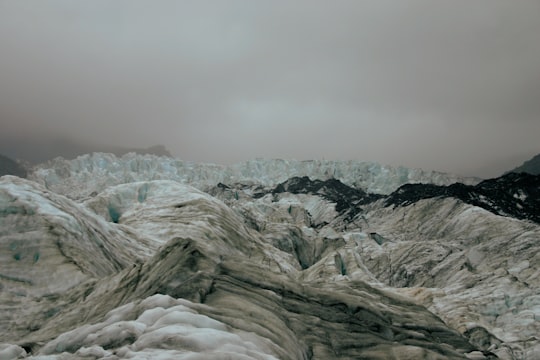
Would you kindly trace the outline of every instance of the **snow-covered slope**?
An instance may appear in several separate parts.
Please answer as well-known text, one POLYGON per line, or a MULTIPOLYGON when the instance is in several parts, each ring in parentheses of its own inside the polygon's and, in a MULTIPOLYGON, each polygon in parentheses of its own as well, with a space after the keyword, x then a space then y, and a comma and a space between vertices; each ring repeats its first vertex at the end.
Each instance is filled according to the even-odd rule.
POLYGON ((210 186, 214 186, 220 183, 228 184, 235 183, 259 184, 265 186, 274 186, 294 176, 307 176, 313 179, 323 179, 336 178, 348 185, 362 189, 370 193, 388 194, 406 183, 431 183, 441 185, 448 185, 455 182, 471 184, 477 183, 479 179, 462 177, 443 173, 398 167, 385 166, 372 162, 315 160, 311 161, 281 160, 254 160, 229 166, 187 162, 172 158, 147 155, 127 154, 120 158, 111 154, 96 153, 89 155, 84 155, 72 160, 57 159, 37 167, 29 177, 33 180, 39 182, 51 190, 78 199, 89 196, 94 192, 99 192, 112 185, 137 181, 160 180, 172 180, 188 184, 203 190, 210 186))

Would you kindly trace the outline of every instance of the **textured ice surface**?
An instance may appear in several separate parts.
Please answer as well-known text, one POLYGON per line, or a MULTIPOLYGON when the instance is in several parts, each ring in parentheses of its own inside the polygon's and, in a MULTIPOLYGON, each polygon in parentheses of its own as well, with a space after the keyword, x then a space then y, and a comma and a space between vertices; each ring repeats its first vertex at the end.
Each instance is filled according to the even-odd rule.
MULTIPOLYGON (((1 333, 8 343, 28 350, 33 357, 44 359, 111 358, 261 359, 356 358, 366 357, 384 359, 400 354, 430 358, 459 358, 474 350, 467 340, 432 314, 401 297, 382 292, 359 280, 347 283, 347 275, 335 268, 336 250, 342 255, 344 265, 351 250, 339 249, 344 243, 336 238, 318 241, 312 246, 304 236, 308 231, 285 228, 295 234, 297 242, 290 252, 278 248, 265 234, 246 225, 241 214, 217 199, 185 185, 167 181, 118 185, 85 203, 96 212, 83 211, 77 216, 94 218, 102 213, 101 227, 115 229, 130 229, 142 239, 152 237, 146 242, 163 244, 154 251, 110 275, 90 278, 52 298, 24 297, 25 307, 34 309, 32 314, 23 312, 20 306, 16 309, 18 317, 5 320, 7 327, 17 332, 1 333), (303 281, 302 257, 310 268, 323 270, 318 278, 307 276, 303 281), (112 201, 117 201, 118 223, 105 221, 112 201), (139 197, 142 188, 146 196, 139 197)), ((285 203, 277 203, 276 212, 283 212, 282 219, 292 215, 285 203)), ((94 252, 91 261, 101 261, 108 255, 94 252)), ((39 195, 44 190, 36 186, 33 191, 39 195)), ((68 206, 73 201, 60 197, 68 206)), ((329 227, 321 233, 331 234, 329 227)), ((354 266, 346 265, 354 274, 354 266)))
POLYGON ((432 199, 420 201, 404 208, 379 208, 367 214, 368 232, 377 232, 394 241, 381 245, 370 243, 362 249, 363 261, 376 277, 391 286, 404 288, 402 292, 414 296, 430 309, 441 316, 447 323, 464 332, 471 326, 487 329, 498 340, 492 339, 490 345, 504 342, 508 347, 497 352, 501 357, 508 348, 515 350, 514 357, 519 358, 523 348, 539 342, 537 336, 540 332, 540 316, 538 303, 540 299, 540 254, 539 250, 540 226, 533 223, 495 215, 483 209, 466 204, 454 199, 432 199))
MULTIPOLYGON (((536 359, 539 352, 540 284, 539 225, 501 216, 452 198, 423 199, 402 207, 386 207, 383 200, 359 206, 353 218, 347 218, 325 194, 270 192, 267 185, 300 169, 316 174, 333 162, 304 162, 257 161, 229 167, 189 164, 170 159, 130 155, 120 159, 107 155, 91 155, 69 162, 58 160, 49 169, 41 168, 35 175, 43 185, 9 176, 0 180, 0 257, 0 355, 7 359, 28 357, 40 359, 357 359, 485 359, 489 358, 536 359), (232 180, 254 181, 261 175, 262 185, 233 184, 232 180), (79 201, 53 193, 55 189, 79 201), (209 190, 207 194, 185 183, 209 190)), ((381 183, 395 184, 391 170, 380 171, 391 178, 381 183)), ((320 176, 337 176, 340 165, 333 164, 335 171, 320 176)))
MULTIPOLYGON (((326 225, 313 228, 310 212, 319 213, 311 207, 314 196, 283 194, 277 199, 268 195, 248 202, 236 201, 223 194, 215 194, 226 199, 228 203, 270 238, 295 239, 296 234, 301 234, 301 239, 294 242, 298 247, 291 246, 289 251, 298 255, 300 247, 309 253, 311 266, 300 274, 301 279, 308 282, 364 280, 375 286, 390 287, 398 292, 413 297, 482 346, 504 358, 533 358, 539 341, 536 334, 540 333, 538 308, 540 269, 539 249, 540 227, 534 223, 496 215, 486 210, 451 198, 422 200, 405 207, 384 207, 383 200, 364 207, 364 211, 351 223, 344 223, 342 218, 336 217, 326 225), (287 204, 292 204, 294 211, 289 213, 287 204)), ((324 207, 325 202, 320 197, 317 203, 324 207)), ((333 204, 325 203, 332 210, 333 204)))
POLYGON ((150 254, 157 247, 146 239, 140 237, 131 229, 114 226, 81 205, 60 195, 55 194, 33 182, 15 177, 0 177, 0 328, 3 335, 12 338, 18 338, 20 334, 37 329, 61 310, 65 301, 72 301, 64 298, 65 292, 85 282, 94 281, 113 274, 140 261, 150 254))
POLYGON ((111 226, 103 218, 92 213, 82 206, 60 195, 55 194, 30 181, 14 177, 5 176, 0 179, 0 245, 3 249, 0 253, 0 276, 6 283, 5 287, 32 295, 59 293, 89 278, 98 278, 114 273, 142 257, 145 251, 144 243, 132 238, 133 234, 111 226))

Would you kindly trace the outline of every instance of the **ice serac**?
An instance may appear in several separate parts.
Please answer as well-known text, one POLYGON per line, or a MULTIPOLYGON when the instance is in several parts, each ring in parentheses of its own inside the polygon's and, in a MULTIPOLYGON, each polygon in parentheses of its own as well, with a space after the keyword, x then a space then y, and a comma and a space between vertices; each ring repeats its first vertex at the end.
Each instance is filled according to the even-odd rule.
POLYGON ((460 177, 450 174, 400 167, 384 166, 373 162, 316 160, 310 161, 282 160, 254 160, 228 166, 188 162, 167 157, 160 157, 149 155, 126 154, 120 158, 111 154, 95 153, 81 156, 73 160, 56 159, 34 169, 30 178, 44 185, 49 189, 76 199, 84 198, 95 192, 99 192, 112 185, 138 181, 161 180, 172 180, 188 184, 203 190, 221 183, 227 184, 238 183, 257 184, 267 186, 274 186, 290 178, 307 176, 313 179, 325 180, 334 178, 350 186, 363 189, 369 193, 386 194, 390 193, 402 185, 408 183, 431 183, 441 185, 447 185, 457 182, 472 184, 477 183, 478 179, 460 177))

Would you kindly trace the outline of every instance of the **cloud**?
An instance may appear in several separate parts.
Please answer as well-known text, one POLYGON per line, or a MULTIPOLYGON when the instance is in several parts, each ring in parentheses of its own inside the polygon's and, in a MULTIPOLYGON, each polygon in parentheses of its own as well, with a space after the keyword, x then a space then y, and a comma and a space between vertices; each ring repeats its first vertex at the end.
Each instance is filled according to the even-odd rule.
MULTIPOLYGON (((414 0, 402 1, 254 1, 105 1, 77 2, 64 0, 26 1, 0 0, 0 116, 3 136, 59 136, 131 146, 147 146, 161 142, 183 159, 229 163, 254 157, 329 158, 370 160, 472 174, 488 162, 538 152, 537 140, 531 134, 540 133, 540 44, 538 40, 540 3, 533 1, 508 1, 496 0, 438 2, 414 0)), ((503 170, 502 164, 476 175, 492 175, 503 170)))

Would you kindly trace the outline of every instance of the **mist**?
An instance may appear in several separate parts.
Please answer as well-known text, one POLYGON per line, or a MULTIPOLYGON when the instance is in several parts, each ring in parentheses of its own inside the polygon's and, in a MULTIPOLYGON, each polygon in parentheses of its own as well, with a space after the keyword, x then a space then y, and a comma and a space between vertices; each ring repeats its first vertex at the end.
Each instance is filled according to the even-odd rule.
POLYGON ((28 1, 0 0, 0 140, 2 144, 23 143, 32 151, 32 145, 60 138, 84 144, 130 147, 147 147, 162 143, 179 159, 227 164, 259 157, 271 158, 364 160, 485 177, 496 176, 540 152, 537 139, 540 132, 540 2, 491 0, 439 2, 425 1, 252 1, 243 0, 225 1, 74 1, 62 0, 28 1))

